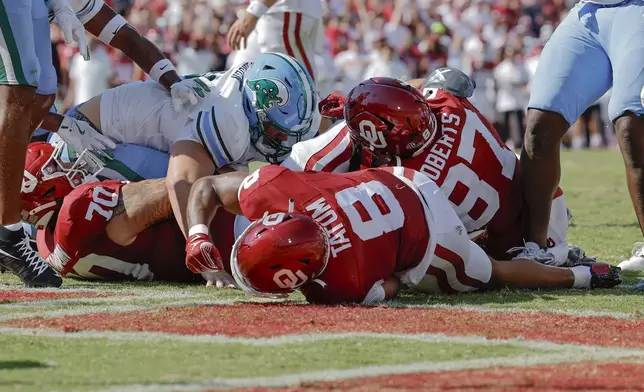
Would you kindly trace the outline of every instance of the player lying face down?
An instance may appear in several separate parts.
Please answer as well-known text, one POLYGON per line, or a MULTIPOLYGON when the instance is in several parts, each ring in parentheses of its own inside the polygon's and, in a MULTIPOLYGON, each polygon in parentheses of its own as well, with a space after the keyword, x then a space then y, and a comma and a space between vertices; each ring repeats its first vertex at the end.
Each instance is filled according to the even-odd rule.
MULTIPOLYGON (((31 143, 28 152, 21 196, 23 219, 39 228, 36 236, 39 253, 57 270, 66 276, 105 280, 161 280, 179 282, 197 281, 202 278, 185 267, 184 238, 172 216, 164 178, 133 183, 113 180, 97 182, 92 174, 101 174, 94 166, 99 166, 92 154, 83 153, 70 169, 60 159, 61 143, 55 147, 45 142, 31 143)), ((213 220, 214 229, 226 234, 218 238, 224 241, 217 244, 224 254, 229 254, 233 243, 233 230, 234 216, 223 211, 213 220)), ((226 272, 202 277, 222 285, 233 285, 233 280, 226 272)))
POLYGON ((299 289, 311 303, 333 303, 346 302, 369 303, 394 298, 402 285, 424 292, 462 292, 508 286, 523 288, 589 288, 612 287, 620 283, 619 269, 606 264, 594 263, 567 268, 547 266, 531 260, 498 261, 490 257, 469 239, 461 221, 435 183, 424 174, 405 168, 372 169, 344 174, 317 172, 295 172, 279 166, 266 166, 249 175, 233 173, 203 178, 196 183, 191 191, 188 213, 190 228, 186 249, 186 263, 204 271, 222 270, 223 260, 212 239, 220 234, 209 230, 209 224, 219 207, 254 221, 236 241, 231 258, 231 266, 235 280, 245 291, 260 295, 283 296, 299 289))
MULTIPOLYGON (((439 185, 469 233, 484 233, 478 241, 493 258, 505 259, 508 250, 523 246, 522 233, 524 213, 521 201, 518 158, 500 139, 495 129, 468 100, 474 87, 473 80, 454 68, 442 68, 429 75, 422 94, 412 86, 392 78, 373 78, 360 83, 345 97, 332 96, 322 102, 322 114, 346 119, 321 136, 295 145, 289 157, 283 162, 283 166, 296 170, 312 170, 334 172, 346 172, 363 168, 383 166, 402 166, 424 173, 439 185)), ((569 263, 568 248, 565 238, 568 227, 568 211, 563 194, 560 189, 554 198, 549 233, 551 252, 548 258, 539 261, 549 264, 562 266, 569 263)))

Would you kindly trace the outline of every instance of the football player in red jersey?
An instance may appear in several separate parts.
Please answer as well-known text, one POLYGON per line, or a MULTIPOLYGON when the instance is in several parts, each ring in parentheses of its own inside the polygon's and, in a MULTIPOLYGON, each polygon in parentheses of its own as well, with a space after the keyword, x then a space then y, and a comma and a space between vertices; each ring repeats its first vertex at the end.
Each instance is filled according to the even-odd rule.
MULTIPOLYGON (((440 69, 430 75, 423 95, 412 86, 391 78, 376 78, 365 81, 354 88, 346 99, 333 97, 321 103, 322 111, 338 115, 341 107, 346 120, 318 138, 297 144, 283 165, 292 169, 343 172, 382 165, 401 165, 424 173, 437 183, 448 198, 469 233, 484 235, 479 240, 491 256, 501 259, 506 257, 506 251, 523 245, 522 234, 523 215, 519 181, 518 158, 500 139, 494 128, 467 99, 474 87, 470 79, 459 71, 440 69), (440 87, 439 79, 449 75, 460 75, 472 84, 462 83, 453 89, 440 87)), ((568 262, 568 247, 564 239, 568 228, 568 212, 563 194, 560 189, 553 204, 549 234, 553 250, 538 261, 561 266, 568 262)))
POLYGON ((296 172, 280 166, 265 166, 249 175, 239 172, 202 178, 192 187, 188 207, 189 237, 186 244, 186 263, 206 271, 221 269, 222 259, 213 241, 220 233, 210 234, 210 222, 220 206, 233 213, 243 215, 253 222, 238 238, 232 251, 231 268, 239 286, 250 293, 282 296, 299 289, 310 303, 362 302, 370 303, 396 297, 401 283, 424 292, 462 292, 508 285, 522 288, 573 287, 581 288, 612 287, 620 283, 619 268, 600 263, 564 268, 547 266, 531 260, 498 261, 491 258, 469 238, 462 223, 434 181, 420 172, 400 167, 371 169, 342 174, 319 172, 296 172))
MULTIPOLYGON (((163 179, 149 180, 133 183, 114 180, 95 182, 91 175, 91 160, 86 160, 82 154, 71 168, 66 168, 56 157, 55 149, 64 145, 60 143, 55 147, 46 142, 31 143, 28 150, 21 197, 23 220, 39 228, 36 237, 38 250, 48 263, 64 276, 69 275, 90 279, 113 280, 159 280, 179 282, 197 281, 200 277, 185 267, 184 238, 173 217, 163 179)), ((223 211, 213 222, 213 226, 225 234, 219 238, 222 242, 216 245, 226 254, 232 249, 234 216, 223 211)), ((233 285, 232 278, 227 279, 224 273, 215 277, 206 275, 206 279, 214 282, 221 277, 220 285, 233 285)))

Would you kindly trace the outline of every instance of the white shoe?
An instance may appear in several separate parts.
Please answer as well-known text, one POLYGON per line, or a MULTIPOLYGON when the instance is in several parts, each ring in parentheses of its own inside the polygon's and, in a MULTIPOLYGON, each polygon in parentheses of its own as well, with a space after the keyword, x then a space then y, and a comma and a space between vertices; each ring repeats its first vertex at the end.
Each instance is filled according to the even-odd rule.
POLYGON ((524 247, 519 247, 511 248, 507 253, 513 256, 512 259, 527 259, 536 261, 543 264, 550 265, 557 265, 557 258, 554 254, 550 252, 550 249, 546 250, 542 248, 535 243, 531 242, 526 242, 524 247))
POLYGON ((644 270, 644 242, 639 242, 634 245, 632 252, 632 256, 630 259, 622 261, 618 266, 624 271, 635 271, 644 270))

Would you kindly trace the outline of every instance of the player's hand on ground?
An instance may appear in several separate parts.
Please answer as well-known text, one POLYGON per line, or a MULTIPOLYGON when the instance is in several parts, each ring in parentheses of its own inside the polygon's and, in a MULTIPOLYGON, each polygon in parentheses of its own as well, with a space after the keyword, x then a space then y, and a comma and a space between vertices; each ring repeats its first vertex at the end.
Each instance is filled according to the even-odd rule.
POLYGON ((199 78, 184 79, 173 84, 170 89, 172 100, 174 110, 178 112, 182 110, 186 104, 197 105, 211 90, 208 84, 208 80, 204 78, 198 77, 199 78))
POLYGON ((258 19, 256 16, 246 12, 245 15, 234 22, 229 31, 227 37, 228 44, 233 50, 237 50, 245 48, 247 44, 247 39, 250 34, 254 29, 257 23, 258 19))
POLYGON ((186 243, 186 260, 185 260, 187 268, 194 273, 202 273, 207 272, 224 271, 223 262, 220 253, 211 241, 208 235, 201 233, 190 235, 186 243))
POLYGON ((206 286, 209 287, 214 286, 217 288, 237 288, 236 282, 232 276, 228 272, 224 271, 209 271, 201 273, 204 280, 206 280, 206 286))
POLYGON ((79 154, 86 149, 91 151, 100 152, 103 150, 116 148, 116 143, 106 136, 103 135, 88 123, 65 115, 57 132, 61 139, 67 143, 73 150, 79 154))
POLYGON ((319 110, 321 115, 328 118, 335 119, 343 118, 344 114, 344 108, 346 101, 346 96, 339 94, 332 93, 324 99, 319 103, 319 110))
POLYGON ((68 44, 77 43, 80 52, 85 61, 90 61, 90 54, 89 45, 85 33, 85 29, 83 24, 77 17, 75 13, 72 9, 67 0, 52 0, 52 6, 54 13, 55 23, 59 26, 63 33, 65 42, 68 44))

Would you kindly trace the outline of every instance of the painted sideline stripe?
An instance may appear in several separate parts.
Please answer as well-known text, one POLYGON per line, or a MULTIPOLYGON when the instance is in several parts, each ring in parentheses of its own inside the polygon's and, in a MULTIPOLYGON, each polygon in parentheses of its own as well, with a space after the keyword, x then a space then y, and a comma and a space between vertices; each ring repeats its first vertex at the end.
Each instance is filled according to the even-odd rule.
POLYGON ((632 356, 644 356, 644 350, 579 344, 563 344, 544 341, 533 341, 516 338, 512 339, 490 339, 480 336, 453 336, 437 333, 428 333, 420 334, 359 332, 343 333, 326 333, 287 335, 283 335, 267 338, 257 338, 235 337, 224 335, 189 335, 154 332, 87 331, 71 332, 34 328, 0 327, 0 334, 19 336, 33 336, 57 338, 90 339, 104 339, 122 341, 149 341, 170 340, 191 343, 238 344, 253 346, 275 346, 291 344, 305 344, 322 341, 367 338, 410 340, 423 342, 488 345, 512 345, 529 349, 555 351, 602 352, 607 351, 623 353, 632 356))
POLYGON ((87 315, 95 313, 112 313, 131 312, 145 310, 150 310, 158 308, 167 307, 202 306, 203 305, 230 305, 234 303, 229 300, 224 300, 216 301, 206 300, 198 301, 190 299, 185 301, 179 301, 164 303, 154 303, 135 305, 107 305, 103 304, 97 305, 81 306, 80 308, 42 311, 36 313, 30 312, 19 312, 2 315, 0 315, 0 322, 24 319, 41 318, 52 318, 68 316, 74 316, 87 315))
POLYGON ((601 351, 585 354, 580 359, 580 353, 575 351, 534 355, 523 355, 510 357, 492 358, 481 358, 468 360, 437 362, 421 362, 409 364, 374 366, 342 370, 336 370, 332 369, 268 377, 233 378, 229 379, 218 378, 202 382, 169 384, 140 384, 119 386, 112 389, 102 390, 106 392, 141 392, 182 391, 202 390, 207 388, 216 389, 262 387, 281 387, 294 386, 306 382, 335 381, 359 378, 412 373, 449 371, 487 368, 496 366, 511 367, 525 367, 546 364, 552 364, 590 360, 611 360, 632 357, 632 354, 624 353, 618 350, 608 349, 601 351))
POLYGON ((162 294, 156 295, 150 293, 145 295, 131 294, 115 296, 93 297, 82 297, 27 301, 18 301, 5 304, 0 304, 0 309, 5 308, 23 308, 46 307, 65 305, 75 305, 84 306, 79 304, 80 302, 87 303, 103 303, 126 302, 136 301, 157 300, 161 301, 166 300, 188 299, 197 300, 210 298, 207 293, 199 295, 184 293, 162 294))
POLYGON ((18 312, 6 314, 0 314, 0 322, 12 321, 14 320, 38 318, 52 318, 68 316, 76 316, 93 314, 98 313, 114 313, 129 312, 167 307, 171 307, 212 306, 225 306, 238 304, 279 302, 287 304, 293 302, 285 302, 277 299, 265 298, 251 302, 238 299, 229 299, 215 300, 205 299, 199 300, 192 297, 186 297, 185 300, 179 300, 171 302, 167 302, 130 305, 105 305, 103 302, 96 305, 81 306, 73 309, 49 310, 34 312, 18 312))

